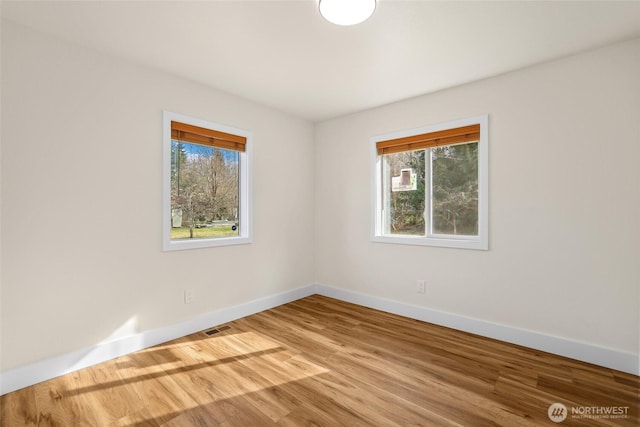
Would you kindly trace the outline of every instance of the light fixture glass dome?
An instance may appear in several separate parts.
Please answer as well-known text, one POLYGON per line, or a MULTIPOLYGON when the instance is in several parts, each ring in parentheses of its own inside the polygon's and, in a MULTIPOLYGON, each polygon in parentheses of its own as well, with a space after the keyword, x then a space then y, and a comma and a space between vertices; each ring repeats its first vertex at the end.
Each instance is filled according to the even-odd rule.
POLYGON ((376 0, 319 0, 319 10, 321 15, 327 20, 335 24, 345 26, 358 24, 369 18, 373 13, 376 7, 376 0))

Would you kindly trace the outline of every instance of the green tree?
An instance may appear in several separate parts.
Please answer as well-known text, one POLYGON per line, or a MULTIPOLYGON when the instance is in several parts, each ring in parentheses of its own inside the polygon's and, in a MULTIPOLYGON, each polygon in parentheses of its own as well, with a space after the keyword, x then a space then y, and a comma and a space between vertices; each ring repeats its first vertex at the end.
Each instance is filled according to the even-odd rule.
POLYGON ((433 148, 432 152, 433 184, 432 206, 433 218, 433 232, 447 234, 477 235, 478 231, 478 143, 456 145, 433 148))
POLYGON ((175 190, 176 195, 180 195, 180 170, 181 166, 185 164, 187 159, 187 154, 183 143, 179 141, 173 140, 171 142, 171 179, 172 197, 175 190))

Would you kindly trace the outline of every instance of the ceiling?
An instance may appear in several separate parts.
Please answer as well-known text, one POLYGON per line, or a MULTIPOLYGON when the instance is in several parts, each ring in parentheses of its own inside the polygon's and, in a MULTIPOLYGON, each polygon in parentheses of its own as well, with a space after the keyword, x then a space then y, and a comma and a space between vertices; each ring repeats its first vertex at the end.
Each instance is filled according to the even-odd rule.
POLYGON ((372 19, 353 27, 340 27, 324 21, 317 12, 317 0, 269 1, 9 1, 2 0, 1 12, 3 18, 90 48, 165 71, 316 122, 481 79, 608 44, 640 36, 640 2, 530 1, 412 1, 380 0, 372 19))

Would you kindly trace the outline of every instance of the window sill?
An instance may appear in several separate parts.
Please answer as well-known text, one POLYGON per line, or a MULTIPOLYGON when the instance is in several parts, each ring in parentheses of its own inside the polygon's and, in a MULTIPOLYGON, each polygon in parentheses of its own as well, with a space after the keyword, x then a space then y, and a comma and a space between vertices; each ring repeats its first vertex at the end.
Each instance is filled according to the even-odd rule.
POLYGON ((226 237, 228 238, 220 237, 222 238, 208 239, 198 239, 194 240, 190 239, 180 240, 165 241, 163 245, 163 251, 169 251, 195 249, 213 247, 232 246, 252 243, 252 239, 249 237, 226 237))
POLYGON ((484 250, 488 250, 488 241, 479 237, 466 236, 450 237, 434 237, 412 236, 384 235, 375 235, 371 237, 371 241, 378 243, 398 244, 424 246, 441 247, 461 249, 484 250))

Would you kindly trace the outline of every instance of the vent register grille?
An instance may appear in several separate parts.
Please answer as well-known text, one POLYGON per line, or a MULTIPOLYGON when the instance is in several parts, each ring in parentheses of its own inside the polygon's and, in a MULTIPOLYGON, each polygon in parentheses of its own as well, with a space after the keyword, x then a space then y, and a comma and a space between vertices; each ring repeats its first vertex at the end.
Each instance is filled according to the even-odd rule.
POLYGON ((205 331, 204 330, 204 334, 208 336, 212 336, 224 331, 231 329, 231 327, 229 326, 222 326, 220 327, 215 328, 205 331))

